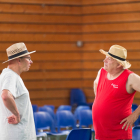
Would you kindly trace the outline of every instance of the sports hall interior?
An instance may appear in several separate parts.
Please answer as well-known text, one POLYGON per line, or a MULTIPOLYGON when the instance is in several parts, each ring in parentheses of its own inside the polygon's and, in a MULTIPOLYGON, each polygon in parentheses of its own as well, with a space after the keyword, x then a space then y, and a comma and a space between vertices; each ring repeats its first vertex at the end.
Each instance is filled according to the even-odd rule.
MULTIPOLYGON (((0 71, 8 65, 6 64, 2 64, 3 61, 7 60, 7 56, 5 50, 11 45, 18 42, 24 42, 26 45, 29 51, 36 50, 36 53, 32 54, 31 56, 33 63, 29 71, 21 75, 30 94, 32 104, 37 104, 38 106, 42 106, 46 104, 53 104, 56 109, 61 105, 70 105, 70 90, 74 88, 78 88, 82 89, 86 97, 87 102, 94 102, 93 82, 96 77, 98 71, 103 65, 103 59, 106 57, 100 53, 98 49, 105 49, 107 52, 111 45, 116 44, 124 46, 128 51, 128 60, 132 65, 130 69, 139 75, 140 75, 140 0, 0 0, 0 63, 1 61, 0 71), (76 45, 78 41, 81 41, 81 46, 76 45)), ((134 100, 134 103, 140 104, 140 93, 136 92, 134 100)))

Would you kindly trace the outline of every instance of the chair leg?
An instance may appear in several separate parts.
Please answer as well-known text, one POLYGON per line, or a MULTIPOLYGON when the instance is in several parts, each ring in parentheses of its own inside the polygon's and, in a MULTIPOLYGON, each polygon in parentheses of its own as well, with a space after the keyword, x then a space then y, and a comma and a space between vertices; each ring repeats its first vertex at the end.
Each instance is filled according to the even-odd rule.
POLYGON ((41 138, 43 139, 41 140, 47 140, 47 136, 45 136, 41 138))

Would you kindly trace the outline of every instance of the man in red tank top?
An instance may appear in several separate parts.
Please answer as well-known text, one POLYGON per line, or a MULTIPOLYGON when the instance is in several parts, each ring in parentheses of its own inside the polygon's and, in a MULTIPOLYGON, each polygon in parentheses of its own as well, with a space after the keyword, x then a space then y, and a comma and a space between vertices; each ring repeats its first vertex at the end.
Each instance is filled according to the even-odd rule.
POLYGON ((127 69, 131 67, 131 64, 127 61, 126 60, 127 54, 127 50, 123 47, 119 45, 112 45, 107 53, 105 50, 100 50, 101 54, 102 53, 107 56, 104 60, 104 67, 100 69, 94 82, 94 88, 95 98, 92 110, 93 123, 95 131, 95 139, 100 140, 131 140, 132 138, 132 127, 133 123, 137 120, 140 114, 140 105, 132 114, 131 109, 131 108, 133 101, 135 92, 138 91, 140 92, 140 76, 127 69))

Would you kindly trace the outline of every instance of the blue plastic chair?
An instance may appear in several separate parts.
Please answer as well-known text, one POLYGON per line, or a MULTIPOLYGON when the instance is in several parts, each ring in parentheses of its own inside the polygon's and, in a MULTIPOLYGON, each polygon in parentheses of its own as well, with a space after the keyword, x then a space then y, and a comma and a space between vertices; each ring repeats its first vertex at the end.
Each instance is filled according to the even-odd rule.
POLYGON ((132 140, 140 140, 140 126, 135 126, 134 128, 133 126, 132 133, 132 140))
MULTIPOLYGON (((92 115, 92 111, 90 110, 81 110, 79 113, 79 128, 85 127, 89 127, 91 124, 93 127, 92 115)), ((91 130, 94 132, 94 129, 91 130)))
POLYGON ((70 96, 70 102, 71 106, 75 105, 76 103, 77 106, 82 105, 86 105, 91 107, 89 108, 92 108, 92 104, 94 103, 88 103, 86 102, 86 98, 84 93, 81 89, 77 88, 73 89, 71 89, 70 96))
POLYGON ((75 129, 71 130, 71 131, 67 137, 67 139, 65 140, 91 140, 91 129, 87 128, 83 129, 75 129))
POLYGON ((81 110, 89 110, 91 108, 88 106, 78 106, 75 110, 74 114, 76 121, 79 121, 79 114, 81 110))
POLYGON ((54 112, 55 106, 53 105, 44 105, 46 107, 50 107, 54 112))
MULTIPOLYGON (((62 132, 61 129, 62 128, 72 127, 73 129, 76 128, 76 122, 74 116, 71 111, 65 110, 61 110, 63 111, 59 111, 56 113, 57 123, 57 128, 58 132, 62 132)), ((63 131, 64 133, 66 133, 64 132, 69 133, 69 131, 63 131)))
POLYGON ((40 137, 44 139, 42 140, 47 140, 46 137, 46 133, 47 135, 48 136, 55 136, 53 137, 64 136, 68 134, 69 133, 65 133, 61 132, 57 133, 55 130, 55 126, 53 118, 52 118, 48 112, 43 112, 39 111, 34 113, 34 118, 36 130, 36 134, 37 138, 41 138, 40 137), (44 130, 48 130, 48 126, 50 129, 50 131, 46 131, 44 130), (44 132, 39 132, 39 131, 43 131, 44 132))
POLYGON ((38 110, 41 111, 47 112, 51 115, 55 122, 55 114, 53 110, 49 107, 45 106, 41 107, 38 107, 38 110))
POLYGON ((71 108, 73 108, 69 105, 60 105, 57 110, 57 111, 66 110, 71 111, 71 108))
POLYGON ((37 112, 38 110, 38 106, 34 104, 32 104, 33 112, 37 112))
POLYGON ((54 127, 54 123, 52 117, 46 112, 34 112, 34 119, 36 131, 36 135, 37 139, 40 138, 42 138, 42 140, 47 140, 47 134, 51 134, 52 131, 53 132, 55 132, 54 127), (48 127, 49 127, 51 131, 51 132, 39 132, 40 131, 42 131, 48 129, 48 127))
POLYGON ((44 130, 48 129, 48 126, 50 128, 50 132, 55 132, 54 124, 54 120, 53 119, 49 113, 45 112, 37 111, 39 112, 35 112, 34 114, 34 118, 36 130, 37 134, 39 131, 40 130, 44 130))
POLYGON ((133 103, 132 105, 132 109, 133 111, 139 106, 137 104, 133 103))

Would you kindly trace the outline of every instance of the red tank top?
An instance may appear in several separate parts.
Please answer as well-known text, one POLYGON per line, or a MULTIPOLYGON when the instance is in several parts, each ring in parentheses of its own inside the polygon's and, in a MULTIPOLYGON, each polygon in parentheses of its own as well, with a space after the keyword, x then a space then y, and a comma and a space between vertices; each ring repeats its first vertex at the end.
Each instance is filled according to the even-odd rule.
POLYGON ((127 69, 124 70, 116 79, 112 80, 108 80, 107 77, 107 71, 102 68, 101 70, 97 88, 96 96, 93 105, 92 110, 93 124, 95 131, 95 138, 101 140, 109 140, 128 139, 132 139, 132 129, 129 128, 126 132, 124 128, 122 131, 122 127, 124 125, 119 123, 125 118, 131 114, 131 108, 135 92, 131 94, 129 94, 126 90, 126 84, 129 74, 133 73, 127 69))

